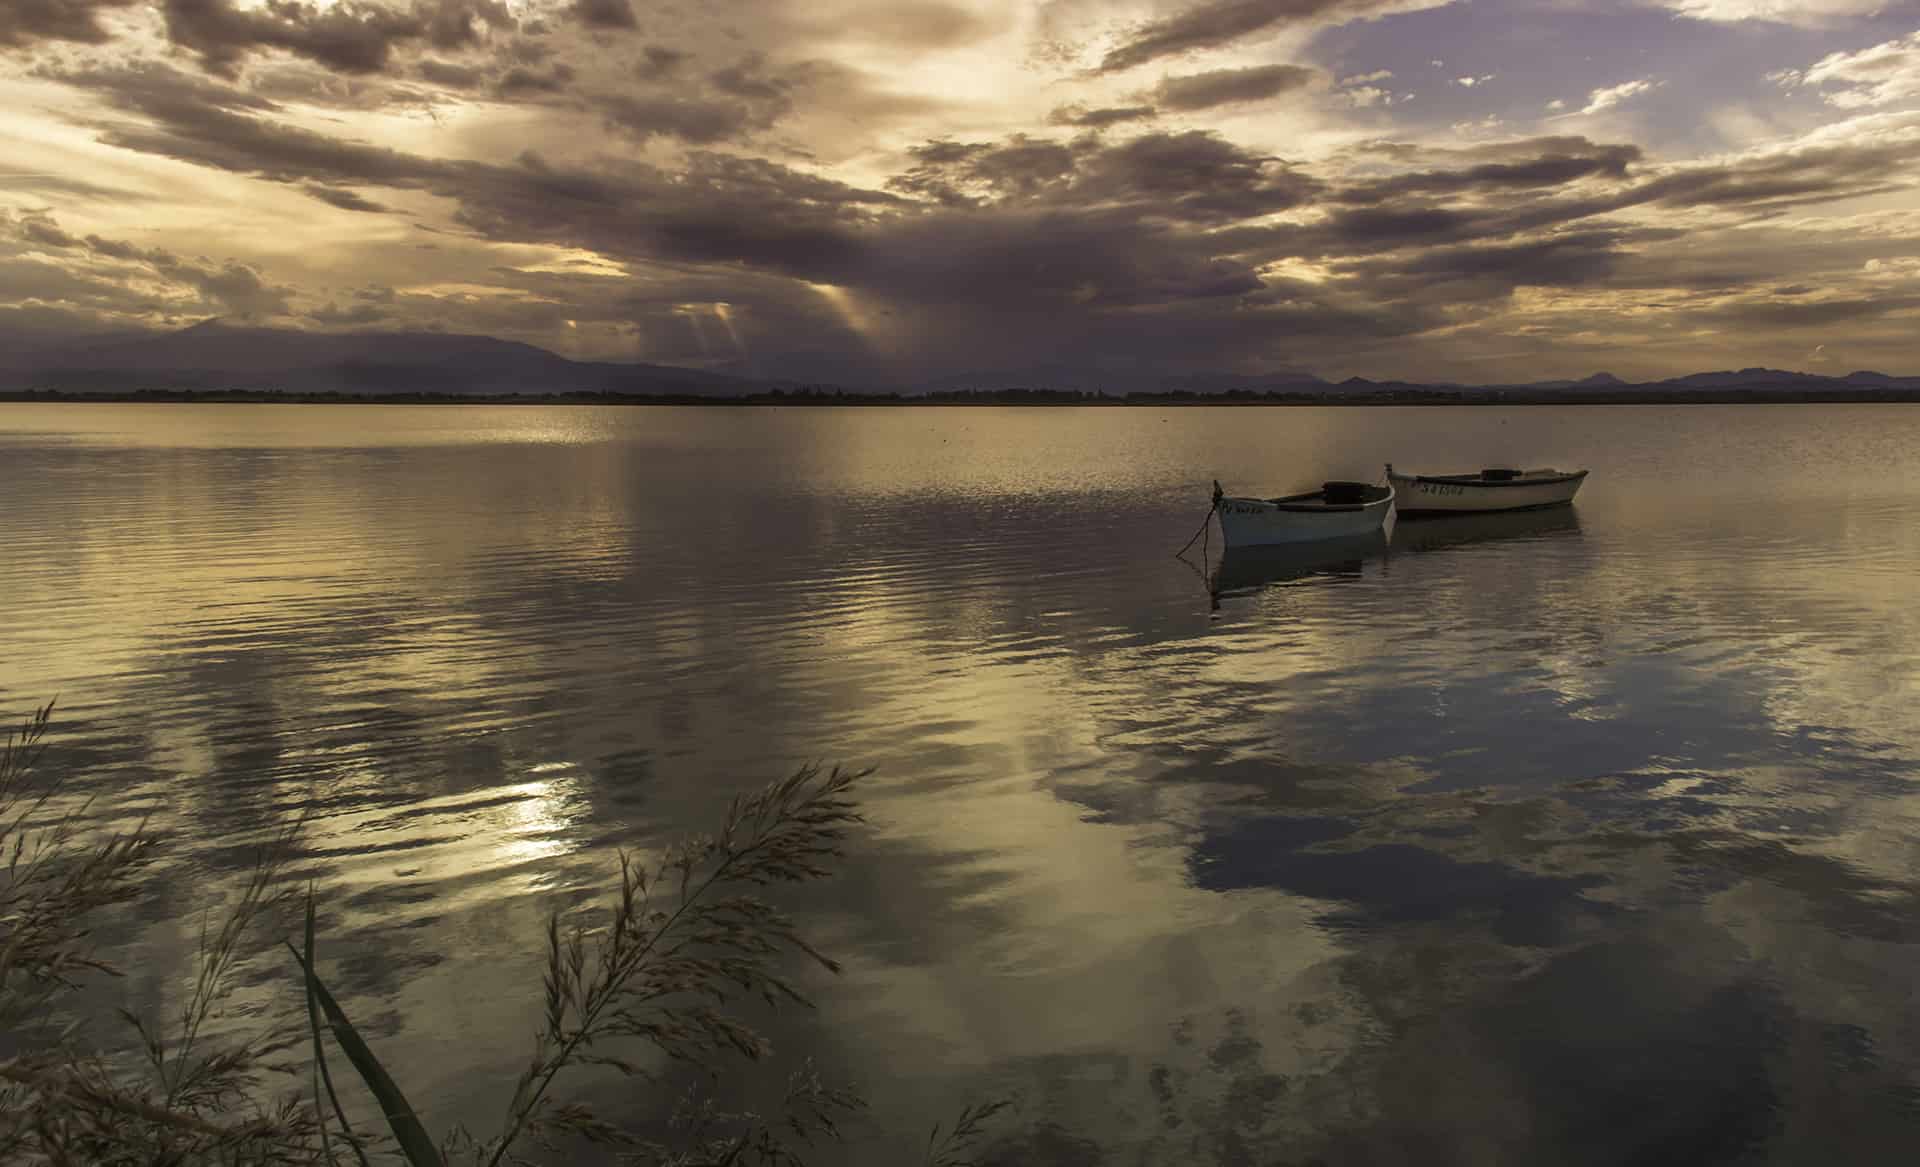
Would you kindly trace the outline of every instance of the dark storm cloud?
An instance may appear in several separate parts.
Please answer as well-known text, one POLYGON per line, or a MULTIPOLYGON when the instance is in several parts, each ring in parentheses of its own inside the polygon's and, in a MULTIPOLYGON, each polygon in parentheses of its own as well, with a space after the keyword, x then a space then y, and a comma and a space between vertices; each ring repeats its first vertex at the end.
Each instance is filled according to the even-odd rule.
POLYGON ((75 68, 44 67, 36 73, 40 77, 98 93, 116 108, 164 121, 176 116, 191 116, 201 110, 241 110, 275 112, 280 106, 263 96, 185 72, 156 61, 135 61, 122 65, 91 65, 75 68))
MULTIPOLYGON (((932 142, 915 151, 916 167, 899 186, 922 201, 851 187, 760 160, 696 152, 678 174, 638 164, 592 171, 555 167, 530 152, 512 166, 434 160, 278 125, 214 103, 149 102, 152 127, 108 126, 105 139, 137 149, 329 192, 368 184, 425 191, 457 201, 457 221, 487 238, 575 246, 637 261, 717 265, 712 295, 738 304, 741 284, 764 275, 837 285, 893 301, 907 317, 934 304, 967 310, 912 324, 918 359, 966 360, 968 348, 1038 357, 1058 345, 1085 345, 1157 363, 1207 344, 1236 359, 1281 336, 1392 336, 1431 323, 1424 311, 1331 302, 1305 286, 1276 291, 1249 262, 1220 251, 1210 227, 1305 204, 1319 188, 1316 181, 1275 160, 1204 133, 1148 134, 1108 146, 1091 137, 1065 142, 1017 137, 993 143, 932 142), (1218 304, 1248 302, 1217 322, 1218 304)), ((800 289, 764 293, 755 328, 774 318, 795 323, 783 344, 818 344, 816 294, 800 289)), ((654 331, 691 328, 668 307, 641 312, 654 331)), ((550 304, 515 327, 577 316, 578 306, 550 304)), ((136 109, 147 89, 136 86, 117 98, 136 109)), ((663 297, 688 296, 684 272, 663 297)), ((473 320, 490 309, 479 303, 460 306, 473 320)), ((751 91, 752 75, 743 73, 736 90, 751 91)))
POLYGON ((649 44, 643 48, 643 60, 636 67, 636 74, 641 80, 653 81, 673 75, 690 58, 688 53, 657 44, 649 44))
POLYGON ((1120 107, 1110 107, 1090 109, 1082 105, 1057 107, 1049 116, 1049 121, 1056 125, 1076 126, 1096 130, 1101 130, 1129 122, 1154 119, 1159 115, 1155 107, 1144 105, 1120 107))
POLYGON ((1396 256, 1340 265, 1343 273, 1361 277, 1374 295, 1400 296, 1430 291, 1445 285, 1464 283, 1474 285, 1473 295, 1505 294, 1520 286, 1563 287, 1599 284, 1611 275, 1622 256, 1621 245, 1630 235, 1620 230, 1595 230, 1565 233, 1544 239, 1512 243, 1431 248, 1412 256, 1396 256))
POLYGON ((384 323, 389 320, 387 313, 377 305, 366 303, 351 305, 344 309, 330 301, 326 305, 303 314, 309 319, 321 324, 338 327, 363 326, 384 323))
POLYGON ((1049 305, 1083 310, 1233 297, 1260 289, 1257 273, 1240 261, 1212 256, 1175 226, 1143 226, 1136 215, 1119 209, 1073 213, 1024 207, 997 213, 945 213, 900 220, 881 227, 861 269, 850 274, 862 287, 920 302, 957 306, 976 303, 1002 310, 1049 305))
POLYGON ((1226 105, 1261 101, 1308 86, 1321 75, 1316 70, 1283 64, 1237 69, 1224 69, 1164 79, 1151 93, 1155 101, 1162 108, 1180 111, 1194 111, 1226 105))
POLYGON ((1065 143, 1016 135, 1000 143, 931 142, 912 150, 916 165, 892 181, 892 188, 954 207, 1038 199, 1061 208, 1125 207, 1140 217, 1193 222, 1223 222, 1288 209, 1306 202, 1319 187, 1317 181, 1268 156, 1254 154, 1203 130, 1177 134, 1149 133, 1111 145, 1091 136, 1065 143))
POLYGON ((482 28, 511 29, 517 24, 499 0, 431 0, 406 11, 349 0, 323 9, 293 0, 268 0, 263 8, 241 10, 229 0, 164 0, 167 35, 174 44, 197 53, 205 69, 222 76, 235 76, 240 61, 257 50, 278 49, 348 74, 383 72, 396 46, 423 42, 439 49, 461 48, 478 42, 482 28))
POLYGON ((1121 44, 1106 54, 1099 67, 1100 72, 1122 71, 1159 59, 1202 49, 1213 48, 1290 25, 1329 20, 1349 20, 1380 13, 1395 6, 1388 0, 1209 0, 1176 15, 1139 28, 1121 44))
POLYGON ((1870 295, 1848 295, 1815 300, 1793 299, 1750 299, 1717 306, 1702 313, 1709 319, 1725 324, 1754 329, 1822 329, 1895 315, 1910 315, 1920 310, 1920 294, 1874 294, 1870 295))
POLYGON ((1075 149, 1058 142, 1016 134, 1000 143, 929 142, 909 150, 917 164, 890 182, 891 189, 954 206, 1033 196, 1050 185, 1066 182, 1076 171, 1075 149))
POLYGON ((752 54, 731 65, 712 71, 707 77, 717 91, 733 96, 757 102, 774 103, 790 101, 796 79, 792 76, 778 74, 770 70, 764 55, 752 54))
POLYGON ((63 231, 50 219, 35 216, 26 218, 18 228, 21 237, 28 242, 58 248, 66 248, 78 245, 79 240, 63 231))
POLYGON ((370 201, 354 191, 309 183, 304 188, 307 193, 318 199, 341 209, 360 212, 383 212, 388 209, 380 204, 370 201))
POLYGON ((101 10, 129 7, 135 0, 8 0, 0 6, 0 47, 18 48, 43 39, 95 44, 104 43, 110 36, 100 20, 101 10))
POLYGON ((290 312, 289 296, 292 289, 267 284, 256 269, 230 260, 216 270, 185 266, 180 274, 208 300, 239 316, 263 316, 284 315, 290 312))
POLYGON ((432 159, 317 133, 234 112, 210 102, 148 102, 144 88, 123 91, 99 88, 110 101, 153 119, 154 125, 115 124, 100 128, 100 140, 126 148, 279 182, 328 187, 381 186, 424 191, 457 201, 458 221, 491 237, 592 247, 608 254, 704 262, 755 263, 780 271, 811 272, 838 265, 857 243, 849 228, 877 208, 899 200, 761 160, 695 152, 675 174, 639 162, 597 171, 556 168, 530 150, 510 165, 432 159))
POLYGON ((421 189, 438 182, 452 183, 461 167, 283 125, 210 107, 162 118, 160 127, 123 125, 104 128, 99 138, 108 144, 200 165, 284 182, 357 183, 421 189))
POLYGON ((179 263, 178 258, 161 249, 146 249, 124 241, 105 239, 97 235, 88 235, 85 242, 89 249, 95 253, 111 259, 149 263, 162 268, 171 268, 179 263))
MULTIPOLYGON (((1608 216, 1652 206, 1722 213, 1730 217, 1769 216, 1791 206, 1848 199, 1899 188, 1904 174, 1920 156, 1920 142, 1867 142, 1674 168, 1642 178, 1634 174, 1639 151, 1629 145, 1596 145, 1580 139, 1550 141, 1547 152, 1526 155, 1544 143, 1537 139, 1468 152, 1426 152, 1426 162, 1451 157, 1474 163, 1456 170, 1426 170, 1330 186, 1323 193, 1329 212, 1316 221, 1268 228, 1229 228, 1221 242, 1272 260, 1290 255, 1335 258, 1406 250, 1493 243, 1576 226, 1604 230, 1608 216), (1501 161, 1475 161, 1493 155, 1501 161)), ((1724 277, 1696 271, 1679 286, 1718 286, 1724 277)))
POLYGON ((1129 205, 1147 217, 1200 223, 1224 223, 1290 209, 1305 204, 1323 188, 1320 182, 1276 158, 1254 154, 1216 135, 1201 130, 1177 134, 1149 133, 1094 152, 1082 162, 1075 195, 1083 199, 1129 205))
POLYGON ((673 137, 697 145, 712 144, 733 139, 752 129, 765 129, 773 124, 775 117, 743 103, 661 95, 647 96, 614 94, 596 96, 591 102, 610 127, 639 140, 657 136, 673 137))
POLYGON ((1373 139, 1350 148, 1349 154, 1358 157, 1381 157, 1406 166, 1444 167, 1491 162, 1515 162, 1547 155, 1584 155, 1612 148, 1606 144, 1596 143, 1583 135, 1562 134, 1503 139, 1464 146, 1444 146, 1388 139, 1373 139))
POLYGON ((592 28, 611 30, 630 30, 636 28, 638 23, 629 0, 576 0, 568 11, 580 22, 592 28))
POLYGON ((122 313, 143 311, 153 307, 153 302, 112 279, 76 271, 67 266, 40 259, 0 256, 0 283, 17 302, 38 303, 84 309, 92 313, 122 313))
MULTIPOLYGON (((590 172, 556 167, 529 153, 513 166, 432 160, 273 124, 214 103, 148 102, 152 127, 112 126, 102 132, 107 141, 226 170, 328 190, 371 184, 422 190, 458 201, 458 221, 489 239, 573 245, 640 261, 728 265, 712 295, 738 302, 731 288, 756 273, 848 287, 914 306, 975 304, 970 315, 915 334, 929 351, 951 350, 951 360, 999 339, 1006 351, 1037 355, 1053 344, 1074 343, 1110 348, 1142 361, 1165 359, 1206 337, 1224 353, 1248 351, 1276 335, 1400 335, 1427 319, 1418 313, 1320 301, 1305 287, 1251 306, 1223 328, 1205 323, 1212 306, 1271 290, 1251 264, 1219 251, 1206 228, 1306 203, 1319 184, 1282 163, 1204 133, 1150 134, 1108 146, 1090 137, 1066 143, 1018 137, 994 143, 931 142, 915 151, 917 167, 896 186, 925 200, 917 204, 808 175, 763 160, 695 153, 680 174, 639 165, 590 172)), ((138 108, 146 89, 137 86, 116 95, 123 107, 138 108)), ((733 89, 752 93, 753 75, 743 71, 733 89)), ((664 314, 651 328, 685 328, 664 314)), ((812 318, 785 308, 781 319, 812 318)))
POLYGON ((480 67, 462 65, 431 59, 423 59, 415 65, 416 71, 421 78, 434 84, 457 89, 475 89, 485 81, 486 71, 480 67))
POLYGON ((1446 195, 1479 192, 1494 193, 1562 185, 1592 176, 1624 180, 1629 165, 1641 159, 1640 148, 1630 145, 1611 145, 1545 153, 1524 160, 1486 163, 1458 170, 1413 172, 1362 183, 1343 190, 1339 197, 1344 202, 1374 204, 1418 196, 1446 195))
POLYGON ((52 218, 34 214, 15 221, 0 217, 0 239, 9 234, 42 254, 58 253, 57 262, 34 258, 10 258, 0 270, 0 283, 14 299, 62 302, 100 312, 137 314, 153 311, 163 306, 149 295, 130 286, 123 277, 131 263, 181 290, 191 291, 200 304, 236 315, 263 316, 286 314, 290 309, 291 288, 267 283, 255 268, 230 260, 217 265, 183 259, 173 253, 91 235, 82 239, 60 228, 52 218))
MULTIPOLYGON (((738 139, 754 132, 767 130, 793 110, 797 94, 816 79, 816 66, 804 64, 780 70, 771 69, 763 57, 753 54, 729 66, 711 71, 704 79, 679 81, 645 91, 595 94, 587 100, 609 127, 641 141, 657 136, 677 138, 694 145, 708 145, 738 139)), ((639 71, 663 76, 678 72, 685 55, 651 51, 639 71)))
POLYGON ((1866 142, 1803 150, 1725 164, 1684 167, 1637 189, 1640 198, 1675 206, 1731 207, 1828 201, 1901 189, 1900 175, 1920 154, 1920 142, 1905 141, 1886 143, 1866 142))
POLYGON ((804 279, 833 282, 856 264, 864 245, 860 231, 878 208, 898 204, 892 196, 805 174, 765 160, 694 151, 677 174, 639 164, 603 173, 555 168, 529 153, 515 167, 480 167, 469 163, 447 193, 461 201, 460 222, 491 237, 586 246, 611 256, 699 263, 743 264, 804 279))
POLYGON ((552 94, 563 90, 575 79, 575 70, 563 62, 556 62, 544 69, 536 69, 523 66, 516 66, 506 71, 494 85, 494 94, 504 98, 522 97, 531 94, 552 94))

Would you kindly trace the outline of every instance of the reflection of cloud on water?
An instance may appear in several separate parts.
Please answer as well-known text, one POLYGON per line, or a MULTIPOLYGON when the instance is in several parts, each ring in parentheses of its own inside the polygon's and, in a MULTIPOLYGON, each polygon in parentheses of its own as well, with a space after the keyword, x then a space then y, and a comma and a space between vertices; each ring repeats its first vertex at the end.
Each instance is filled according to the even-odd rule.
POLYGON ((1427 846, 1405 843, 1384 843, 1357 848, 1328 846, 1354 833, 1356 827, 1329 819, 1253 819, 1239 822, 1195 847, 1192 859, 1195 884, 1213 891, 1265 886, 1334 905, 1317 922, 1336 931, 1361 931, 1459 916, 1485 918, 1494 934, 1505 943, 1538 947, 1553 944, 1573 929, 1563 917, 1582 907, 1580 892, 1603 881, 1598 875, 1544 876, 1501 862, 1455 860, 1427 846))

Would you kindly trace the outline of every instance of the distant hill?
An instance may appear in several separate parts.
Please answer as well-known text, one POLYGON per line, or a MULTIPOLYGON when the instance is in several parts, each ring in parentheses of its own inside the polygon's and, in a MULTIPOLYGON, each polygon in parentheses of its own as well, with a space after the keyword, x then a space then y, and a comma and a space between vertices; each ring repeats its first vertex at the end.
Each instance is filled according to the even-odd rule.
POLYGON ((1590 388, 1609 388, 1622 387, 1629 384, 1609 372, 1602 371, 1578 380, 1551 380, 1526 383, 1526 387, 1540 389, 1590 388))
POLYGON ((1053 403, 1080 399, 1228 403, 1265 400, 1371 403, 1573 402, 1920 399, 1920 379, 1863 370, 1836 377, 1758 367, 1698 373, 1660 381, 1631 383, 1604 371, 1583 378, 1488 386, 1350 378, 1335 384, 1300 369, 1248 374, 1215 371, 1121 375, 1081 366, 1045 365, 955 375, 899 390, 866 391, 758 380, 668 365, 574 361, 533 345, 483 336, 424 332, 325 332, 241 326, 213 319, 172 333, 116 333, 52 347, 0 349, 0 392, 51 391, 72 395, 213 394, 266 397, 293 394, 400 397, 594 395, 819 402, 941 399, 983 402, 998 396, 1012 403, 1053 403))
POLYGON ((1704 372, 1652 383, 1657 385, 1679 389, 1738 388, 1789 388, 1813 391, 1835 391, 1858 387, 1920 388, 1920 377, 1894 377, 1871 371, 1858 371, 1839 377, 1773 369, 1754 367, 1733 371, 1704 372))
POLYGON ((381 394, 435 392, 491 395, 511 393, 670 393, 724 396, 753 391, 761 386, 742 379, 674 366, 573 361, 532 345, 481 336, 424 332, 365 332, 335 333, 234 326, 214 319, 177 332, 107 338, 0 360, 0 387, 12 389, 56 389, 66 392, 136 392, 147 389, 252 390, 381 394))

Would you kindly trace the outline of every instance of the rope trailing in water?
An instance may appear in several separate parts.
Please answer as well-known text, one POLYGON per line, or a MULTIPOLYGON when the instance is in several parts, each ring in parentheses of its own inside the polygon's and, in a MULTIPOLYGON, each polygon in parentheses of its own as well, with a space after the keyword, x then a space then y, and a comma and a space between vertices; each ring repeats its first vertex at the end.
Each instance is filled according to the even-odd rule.
POLYGON ((1210 531, 1215 512, 1224 496, 1220 485, 1216 479, 1213 483, 1213 494, 1209 509, 1199 528, 1176 554, 1175 558, 1183 558, 1194 542, 1206 537, 1208 541, 1203 544, 1203 559, 1207 556, 1210 550, 1210 531))

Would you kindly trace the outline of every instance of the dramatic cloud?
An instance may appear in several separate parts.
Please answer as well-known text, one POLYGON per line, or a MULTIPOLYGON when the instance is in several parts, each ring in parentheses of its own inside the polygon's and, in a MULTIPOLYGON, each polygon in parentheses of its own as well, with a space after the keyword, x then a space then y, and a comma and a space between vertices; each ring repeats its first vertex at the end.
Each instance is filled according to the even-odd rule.
POLYGON ((325 330, 375 327, 488 332, 587 356, 681 363, 754 375, 908 384, 1075 369, 1093 379, 1306 367, 1322 373, 1540 379, 1611 351, 1640 374, 1846 352, 1920 371, 1920 330, 1907 337, 1920 241, 1919 35, 1885 27, 1841 42, 1845 6, 1699 4, 1508 8, 1398 0, 1146 0, 1127 10, 1089 0, 764 1, 748 19, 613 0, 560 0, 533 8, 487 0, 159 0, 149 8, 68 0, 0 0, 0 345, 231 315, 325 330))
POLYGON ((389 209, 379 204, 373 202, 350 190, 328 187, 315 184, 307 184, 304 189, 314 197, 341 209, 369 213, 380 213, 389 209))
POLYGON ((1204 49, 1215 48, 1293 25, 1339 23, 1446 4, 1449 0, 1340 0, 1208 0, 1174 16, 1144 25, 1105 55, 1099 67, 1108 73, 1128 69, 1156 60, 1204 49))
POLYGON ((1100 130, 1131 122, 1154 119, 1159 113, 1153 106, 1141 105, 1090 109, 1081 105, 1056 108, 1049 116, 1051 124, 1077 126, 1100 130))
POLYGON ((1185 112, 1235 104, 1262 101, 1308 86, 1321 77, 1317 71, 1292 65, 1275 65, 1238 69, 1223 69, 1191 75, 1165 78, 1152 92, 1153 100, 1162 108, 1185 112))
POLYGON ((643 50, 643 59, 635 70, 636 77, 644 81, 655 81, 674 75, 688 58, 687 53, 659 45, 646 45, 643 50))
POLYGON ((378 4, 343 0, 328 6, 310 6, 295 0, 266 0, 263 6, 242 9, 229 0, 162 0, 168 35, 175 44, 196 52, 207 71, 232 77, 243 57, 263 49, 279 49, 347 73, 372 73, 385 69, 396 45, 423 42, 441 50, 475 44, 485 28, 510 29, 517 23, 499 0, 422 0, 406 12, 378 4))
POLYGON ((21 47, 38 40, 51 40, 98 44, 108 40, 108 34, 100 19, 101 10, 129 7, 135 0, 8 0, 0 6, 0 47, 21 47))
POLYGON ((638 23, 629 0, 577 0, 570 10, 583 24, 600 29, 635 29, 638 23))
POLYGON ((1920 30, 1904 37, 1852 53, 1833 53, 1803 71, 1789 71, 1776 76, 1785 84, 1825 87, 1824 99, 1835 106, 1851 109, 1887 105, 1920 98, 1920 30))
POLYGON ((1661 5, 1689 18, 1703 21, 1728 22, 1754 21, 1815 27, 1878 14, 1890 7, 1886 0, 1659 0, 1661 5))
POLYGON ((217 264, 188 260, 167 251, 89 235, 84 240, 62 229, 53 219, 35 215, 16 220, 0 219, 0 273, 10 276, 9 289, 36 299, 64 301, 90 310, 98 316, 143 314, 159 309, 209 312, 253 319, 288 315, 293 288, 269 284, 254 267, 231 260, 217 264), (49 258, 9 259, 3 242, 8 235, 49 258), (138 269, 139 278, 129 280, 128 269, 138 269))
POLYGON ((1649 79, 1640 79, 1594 90, 1590 93, 1588 102, 1578 113, 1582 115, 1592 115, 1610 109, 1635 96, 1654 88, 1656 82, 1649 79))
POLYGON ((1274 158, 1255 155, 1204 131, 1177 134, 1149 133, 1114 144, 1085 139, 1068 143, 1017 136, 1002 143, 933 142, 912 151, 918 164, 892 182, 893 189, 952 207, 1030 203, 1061 208, 1121 210, 1144 219, 1200 223, 1224 222, 1262 216, 1302 205, 1320 185, 1274 158))
POLYGON ((1356 185, 1340 193, 1342 202, 1379 203, 1415 196, 1460 194, 1478 191, 1496 192, 1557 186, 1594 176, 1616 179, 1625 178, 1628 165, 1639 160, 1642 152, 1632 145, 1598 145, 1579 139, 1542 139, 1536 143, 1543 151, 1533 156, 1504 161, 1489 161, 1463 169, 1415 171, 1356 185))

